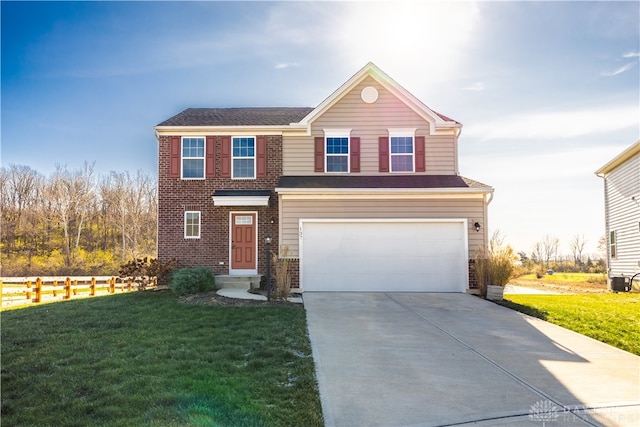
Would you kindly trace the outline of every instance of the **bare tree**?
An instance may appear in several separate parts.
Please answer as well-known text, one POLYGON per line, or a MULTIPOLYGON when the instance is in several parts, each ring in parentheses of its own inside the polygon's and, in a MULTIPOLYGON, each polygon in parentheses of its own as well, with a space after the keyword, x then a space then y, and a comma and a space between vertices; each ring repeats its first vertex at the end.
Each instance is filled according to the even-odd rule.
POLYGON ((544 253, 543 246, 542 242, 536 242, 533 247, 533 250, 531 256, 534 261, 534 262, 539 263, 542 265, 542 263, 544 259, 544 253))
POLYGON ((587 241, 584 235, 580 235, 576 234, 570 242, 570 248, 572 252, 574 262, 577 266, 581 268, 583 264, 583 254, 587 241))
POLYGON ((8 168, 3 167, 0 176, 0 208, 2 212, 1 218, 2 237, 8 255, 16 245, 29 246, 33 237, 34 230, 32 214, 38 202, 42 189, 44 177, 28 166, 11 164, 8 168))
POLYGON ((53 212, 63 230, 65 265, 71 268, 73 260, 77 254, 80 246, 80 239, 84 223, 88 214, 91 200, 94 196, 93 164, 84 163, 83 169, 69 171, 66 166, 56 165, 56 170, 50 181, 48 191, 52 202, 53 212), (72 252, 72 237, 74 241, 72 252))
POLYGON ((553 237, 546 235, 542 242, 542 246, 543 256, 545 261, 545 265, 548 269, 549 263, 552 257, 556 256, 557 258, 557 253, 559 241, 558 238, 553 237))

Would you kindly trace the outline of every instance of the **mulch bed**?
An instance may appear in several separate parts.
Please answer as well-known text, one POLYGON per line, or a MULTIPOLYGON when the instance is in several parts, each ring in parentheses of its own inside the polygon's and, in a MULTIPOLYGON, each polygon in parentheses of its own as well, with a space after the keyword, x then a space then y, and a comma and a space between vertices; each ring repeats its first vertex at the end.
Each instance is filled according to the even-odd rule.
POLYGON ((199 305, 210 305, 233 306, 251 306, 274 305, 283 305, 300 306, 300 304, 284 301, 277 301, 273 300, 269 302, 265 300, 256 300, 248 299, 230 298, 218 295, 215 290, 210 292, 178 297, 179 302, 186 304, 199 305))

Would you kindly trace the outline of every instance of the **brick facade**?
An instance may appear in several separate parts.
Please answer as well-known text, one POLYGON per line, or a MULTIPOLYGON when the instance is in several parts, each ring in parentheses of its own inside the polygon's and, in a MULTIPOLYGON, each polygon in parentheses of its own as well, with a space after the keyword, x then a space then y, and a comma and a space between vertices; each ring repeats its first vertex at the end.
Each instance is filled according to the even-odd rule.
POLYGON ((230 212, 257 212, 258 220, 257 226, 258 242, 257 254, 259 274, 264 274, 266 269, 265 253, 266 247, 264 238, 267 231, 272 237, 272 250, 278 250, 278 198, 274 190, 282 173, 282 136, 266 136, 267 176, 263 178, 243 180, 220 177, 221 163, 222 137, 215 136, 215 177, 201 180, 186 180, 169 177, 170 159, 170 136, 159 136, 158 207, 158 258, 164 261, 176 258, 182 266, 208 266, 217 274, 229 274, 229 252, 230 212), (214 206, 212 196, 215 190, 270 190, 271 194, 268 206, 214 206), (201 237, 197 239, 184 239, 184 211, 201 211, 201 237))

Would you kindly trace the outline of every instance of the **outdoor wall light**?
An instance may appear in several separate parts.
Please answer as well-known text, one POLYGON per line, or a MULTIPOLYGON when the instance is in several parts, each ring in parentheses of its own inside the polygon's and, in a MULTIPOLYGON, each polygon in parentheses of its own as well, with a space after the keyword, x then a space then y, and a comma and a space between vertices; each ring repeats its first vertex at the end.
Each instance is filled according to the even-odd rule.
POLYGON ((474 224, 475 229, 478 233, 479 232, 481 227, 480 223, 476 221, 474 224))

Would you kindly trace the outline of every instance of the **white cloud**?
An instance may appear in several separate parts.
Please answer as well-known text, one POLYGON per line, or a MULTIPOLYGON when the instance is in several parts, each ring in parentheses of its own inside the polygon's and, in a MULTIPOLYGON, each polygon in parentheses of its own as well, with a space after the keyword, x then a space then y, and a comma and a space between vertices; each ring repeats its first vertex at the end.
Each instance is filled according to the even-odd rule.
POLYGON ((629 58, 640 57, 640 52, 628 52, 624 54, 623 53, 623 58, 629 58))
POLYGON ((297 62, 280 62, 282 63, 278 63, 273 67, 276 69, 284 69, 294 67, 298 67, 301 65, 297 62))
POLYGON ((629 63, 620 67, 613 71, 606 71, 601 73, 602 76, 609 77, 618 75, 623 73, 629 70, 635 66, 635 63, 629 63))
POLYGON ((483 91, 485 88, 485 87, 483 82, 476 82, 471 85, 462 89, 475 92, 483 91))
POLYGON ((637 104, 628 106, 594 109, 562 111, 557 111, 538 113, 534 112, 501 117, 499 120, 476 123, 470 123, 465 127, 464 132, 467 137, 476 137, 484 140, 493 139, 554 139, 580 137, 592 134, 599 134, 638 126, 638 118, 640 114, 640 108, 637 104))

